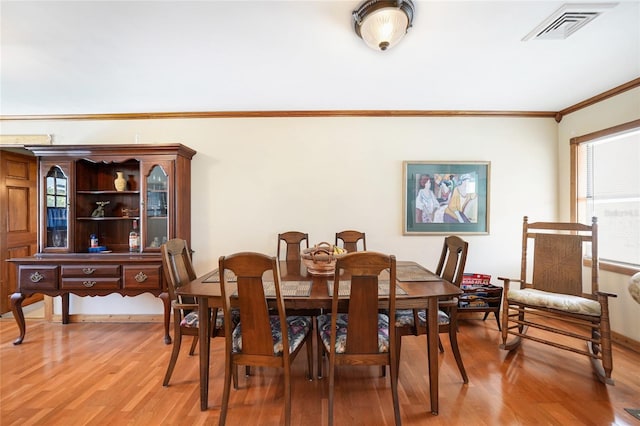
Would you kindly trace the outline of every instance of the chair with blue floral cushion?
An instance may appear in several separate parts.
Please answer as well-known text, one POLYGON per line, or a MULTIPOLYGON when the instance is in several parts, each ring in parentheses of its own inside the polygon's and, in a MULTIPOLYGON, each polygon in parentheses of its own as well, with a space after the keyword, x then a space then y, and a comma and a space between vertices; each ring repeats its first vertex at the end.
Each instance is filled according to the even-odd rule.
MULTIPOLYGON (((181 239, 171 239, 161 246, 161 254, 164 274, 167 285, 173 311, 174 331, 173 348, 169 364, 163 382, 163 386, 168 386, 172 374, 180 351, 183 336, 193 336, 189 355, 193 355, 198 341, 198 330, 199 322, 197 301, 193 298, 185 298, 177 294, 177 290, 183 285, 193 280, 196 276, 191 259, 190 251, 185 240, 181 239)), ((211 337, 221 335, 223 331, 223 313, 217 309, 212 309, 212 316, 208 320, 215 317, 215 326, 211 327, 212 333, 211 337)))
MULTIPOLYGON (((459 287, 462 282, 468 249, 468 243, 457 236, 450 236, 445 238, 439 262, 436 270, 436 274, 459 287)), ((457 312, 458 302, 456 298, 448 300, 443 300, 439 302, 438 322, 439 326, 438 333, 448 333, 453 353, 464 383, 468 383, 468 377, 461 356, 457 340, 457 312)), ((398 343, 396 347, 398 351, 397 359, 399 363, 400 357, 402 336, 409 335, 419 335, 427 333, 427 314, 425 309, 414 309, 412 310, 397 310, 395 321, 398 343)), ((441 341, 439 340, 440 351, 444 352, 441 341)))
POLYGON ((238 309, 241 321, 234 328, 232 322, 225 322, 225 374, 223 396, 219 424, 224 425, 226 421, 232 376, 238 365, 275 367, 284 369, 285 424, 289 425, 291 421, 291 364, 301 349, 306 343, 308 378, 312 380, 312 365, 311 318, 306 316, 287 316, 280 287, 280 274, 277 258, 259 253, 244 252, 220 257, 219 266, 221 293, 225 315, 230 315, 232 307, 238 309), (275 299, 276 311, 270 309, 264 286, 269 281, 273 282, 275 290, 275 299), (236 277, 236 283, 227 282, 226 271, 231 271, 236 277))
POLYGON ((370 251, 349 253, 337 259, 335 273, 332 281, 332 308, 331 313, 320 315, 318 319, 319 345, 319 358, 323 352, 329 353, 329 410, 328 414, 329 424, 333 424, 334 388, 336 365, 364 366, 369 365, 389 366, 395 424, 401 424, 397 386, 398 376, 395 343, 395 328, 390 325, 389 315, 381 312, 380 307, 387 312, 394 312, 396 303, 396 263, 395 256, 370 251), (388 295, 379 293, 379 277, 382 271, 389 271, 388 295), (338 310, 346 299, 340 293, 348 291, 348 309, 338 310))

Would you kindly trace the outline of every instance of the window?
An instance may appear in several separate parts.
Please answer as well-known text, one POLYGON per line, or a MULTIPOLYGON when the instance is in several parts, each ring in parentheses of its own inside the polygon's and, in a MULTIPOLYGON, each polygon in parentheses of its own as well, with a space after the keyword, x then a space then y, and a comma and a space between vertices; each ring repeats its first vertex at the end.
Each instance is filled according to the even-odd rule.
POLYGON ((598 256, 601 263, 601 268, 629 274, 640 270, 640 119, 619 126, 572 139, 571 146, 572 175, 576 181, 572 186, 572 220, 589 224, 593 216, 598 217, 598 256))

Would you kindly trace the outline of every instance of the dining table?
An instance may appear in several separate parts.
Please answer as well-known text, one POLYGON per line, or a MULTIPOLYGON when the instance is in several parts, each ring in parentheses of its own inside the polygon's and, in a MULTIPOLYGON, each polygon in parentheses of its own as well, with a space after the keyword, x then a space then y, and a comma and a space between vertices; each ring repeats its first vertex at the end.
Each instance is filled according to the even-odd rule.
MULTIPOLYGON (((410 261, 398 261, 396 273, 396 309, 427 309, 427 345, 431 414, 438 415, 438 303, 441 298, 453 298, 463 293, 459 287, 433 273, 416 262, 410 261)), ((286 310, 311 309, 331 309, 332 296, 328 290, 329 283, 333 283, 334 275, 320 275, 310 274, 303 263, 297 260, 290 261, 280 260, 279 265, 281 287, 289 282, 306 283, 307 292, 303 294, 295 291, 288 291, 283 294, 286 310)), ((222 308, 222 303, 218 270, 212 270, 178 288, 178 294, 197 298, 199 318, 208 318, 210 308, 222 308)), ((210 339, 211 333, 209 321, 199 321, 199 341, 200 345, 199 358, 201 411, 208 410, 208 401, 210 352, 210 339)), ((228 286, 234 286, 233 278, 227 280, 228 286)))

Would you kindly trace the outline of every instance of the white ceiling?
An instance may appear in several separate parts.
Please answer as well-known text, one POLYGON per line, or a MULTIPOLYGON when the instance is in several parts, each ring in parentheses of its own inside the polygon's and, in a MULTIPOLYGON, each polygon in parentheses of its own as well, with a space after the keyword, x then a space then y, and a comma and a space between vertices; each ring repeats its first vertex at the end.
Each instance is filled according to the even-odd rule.
POLYGON ((416 1, 414 25, 405 38, 392 50, 381 52, 371 50, 353 32, 351 13, 361 0, 319 1, 68 1, 1 1, 0 12, 0 115, 153 112, 318 110, 437 110, 558 111, 640 77, 640 0, 623 0, 565 40, 522 40, 526 35, 566 2, 559 1, 416 1))

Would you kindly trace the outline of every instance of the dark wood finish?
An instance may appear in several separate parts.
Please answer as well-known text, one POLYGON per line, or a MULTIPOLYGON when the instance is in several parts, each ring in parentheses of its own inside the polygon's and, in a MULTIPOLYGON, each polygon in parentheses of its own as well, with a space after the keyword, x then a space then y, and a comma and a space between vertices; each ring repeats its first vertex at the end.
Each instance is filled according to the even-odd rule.
POLYGON ((24 146, 38 157, 38 200, 38 253, 33 257, 17 256, 9 260, 17 267, 18 286, 11 298, 13 311, 21 332, 14 344, 20 344, 24 338, 25 326, 21 310, 24 298, 32 294, 62 295, 63 323, 68 323, 69 317, 68 309, 69 293, 81 296, 99 296, 115 293, 132 296, 148 292, 160 297, 164 304, 165 342, 169 344, 170 307, 163 277, 159 235, 168 238, 181 238, 190 241, 190 162, 195 152, 182 144, 162 144, 158 145, 43 145, 24 146), (66 206, 56 206, 66 211, 66 223, 56 244, 49 231, 47 175, 56 170, 66 181, 66 206), (138 222, 141 244, 139 253, 129 253, 129 234, 134 219, 138 222), (97 235, 100 243, 112 252, 88 255, 90 233, 97 235), (129 179, 125 191, 117 191, 114 186, 116 171, 122 171, 129 179), (92 217, 97 201, 108 201, 103 216, 92 217), (155 173, 161 173, 165 181, 157 184, 151 180, 155 173), (39 268, 48 275, 44 278, 38 278, 39 268), (123 207, 134 211, 128 215, 123 214, 123 207), (155 207, 162 200, 165 205, 155 207))
MULTIPOLYGON (((468 250, 468 243, 459 237, 455 236, 449 236, 445 238, 438 265, 435 273, 447 281, 449 281, 459 288, 463 278, 468 250)), ((457 339, 457 333, 458 303, 457 299, 440 299, 439 308, 445 311, 449 317, 449 324, 438 324, 438 333, 444 333, 448 334, 452 350, 460 373, 464 383, 468 383, 468 377, 461 356, 457 339)), ((428 328, 419 319, 418 315, 419 309, 413 309, 413 326, 409 326, 397 327, 397 340, 398 362, 400 357, 402 337, 411 334, 416 335, 427 334, 428 328)), ((442 351, 442 344, 438 338, 438 344, 442 351)))
MULTIPOLYGON (((171 239, 161 246, 162 264, 163 269, 173 313, 174 331, 173 348, 162 386, 168 386, 179 355, 183 336, 193 336, 192 343, 188 354, 193 356, 199 337, 198 326, 191 325, 182 325, 182 321, 189 312, 197 311, 198 306, 194 298, 184 298, 176 292, 182 285, 196 278, 196 274, 192 264, 190 251, 185 240, 181 239, 171 239)), ((206 317, 205 321, 214 321, 217 316, 218 309, 216 308, 206 317)), ((210 325, 212 331, 211 338, 219 334, 215 321, 210 325)))
POLYGON ((309 238, 308 233, 304 233, 296 231, 289 231, 287 232, 278 234, 277 253, 278 259, 281 259, 281 252, 282 248, 286 243, 285 255, 284 259, 290 261, 300 260, 301 258, 302 242, 306 243, 304 248, 309 248, 309 238))
MULTIPOLYGON (((5 263, 6 259, 31 255, 37 252, 37 162, 36 157, 0 149, 0 266, 0 315, 10 311, 10 295, 16 291, 17 285, 15 270, 12 266, 5 263)), ((34 295, 23 303, 26 305, 43 299, 42 295, 34 295)))
MULTIPOLYGON (((438 330, 437 314, 438 306, 438 298, 443 297, 454 297, 462 293, 458 287, 445 280, 424 282, 403 282, 399 284, 408 294, 396 294, 396 308, 401 309, 427 308, 428 312, 427 321, 427 330, 438 330)), ((301 275, 312 279, 311 297, 285 297, 285 304, 287 309, 331 309, 332 299, 327 292, 327 276, 310 276, 305 272, 301 275)), ((222 307, 221 295, 219 286, 204 282, 212 273, 208 273, 181 287, 179 293, 183 295, 198 297, 199 312, 201 316, 206 315, 210 306, 222 307)), ((438 336, 436 332, 428 334, 428 343, 427 347, 429 362, 429 397, 433 414, 438 412, 438 336)), ((201 410, 206 410, 208 406, 209 372, 209 358, 210 350, 209 339, 203 338, 211 332, 205 327, 200 327, 200 396, 201 410)), ((294 275, 281 275, 282 281, 293 280, 300 280, 301 273, 299 269, 293 268, 287 268, 294 275)), ((414 262, 398 262, 398 265, 418 265, 414 262)), ((280 261, 280 265, 286 266, 287 262, 280 261)))
POLYGON ((220 257, 219 262, 221 296, 225 318, 231 318, 231 298, 235 290, 234 302, 239 310, 242 338, 242 350, 238 352, 233 351, 233 326, 230 321, 225 321, 225 374, 221 413, 219 421, 220 426, 225 424, 229 403, 231 379, 238 365, 276 367, 284 370, 285 425, 289 426, 291 422, 291 365, 304 345, 307 350, 307 376, 312 380, 312 329, 307 330, 306 336, 302 342, 289 351, 290 345, 288 333, 289 327, 282 294, 280 290, 280 276, 277 258, 257 253, 244 252, 220 257), (263 286, 263 277, 265 272, 269 272, 273 278, 276 296, 275 301, 281 334, 283 350, 281 355, 274 353, 274 342, 272 336, 271 316, 274 312, 269 309, 263 286), (228 269, 238 278, 234 289, 227 289, 228 285, 225 274, 228 269))
POLYGON ((613 368, 612 357, 608 298, 617 296, 599 291, 598 284, 598 265, 597 222, 594 216, 591 226, 579 223, 541 222, 529 223, 526 215, 523 221, 521 274, 520 279, 499 278, 504 281, 504 293, 502 307, 502 341, 501 348, 511 351, 519 347, 523 338, 528 339, 589 357, 597 377, 604 383, 613 384, 611 373, 613 368), (589 315, 562 309, 542 306, 528 302, 517 301, 509 293, 511 282, 519 283, 521 288, 533 289, 555 294, 559 296, 576 296, 597 301, 600 306, 600 315, 589 315), (590 279, 590 293, 583 294, 583 264, 582 260, 584 256, 591 258, 590 279), (551 327, 538 321, 542 317, 559 319, 556 326, 551 327), (573 337, 572 345, 559 343, 558 335, 573 337), (527 333, 530 327, 546 331, 540 336, 534 336, 527 333), (567 330, 567 324, 578 324, 582 329, 578 332, 567 330), (529 260, 528 251, 533 246, 533 260, 529 260), (578 343, 586 343, 587 349, 576 348, 578 343), (529 283, 530 271, 534 272, 529 283), (509 335, 513 336, 512 340, 507 341, 509 335))
MULTIPOLYGON (((165 319, 169 319, 170 312, 168 299, 165 292, 158 255, 152 254, 78 254, 39 254, 30 257, 9 259, 8 261, 16 265, 19 288, 11 297, 11 307, 20 331, 19 337, 13 343, 21 344, 26 334, 26 326, 22 310, 23 299, 33 294, 40 294, 52 296, 63 296, 63 324, 69 323, 68 306, 68 294, 80 296, 103 296, 115 293, 128 296, 134 296, 148 292, 162 298, 165 308, 165 319)), ((170 339, 167 326, 165 323, 165 339, 170 339)))
POLYGON ((382 309, 388 313, 394 313, 396 304, 396 256, 373 252, 353 252, 339 258, 336 263, 336 270, 333 281, 332 310, 324 318, 330 317, 330 339, 329 346, 325 346, 319 334, 323 332, 318 325, 318 356, 322 359, 323 353, 329 352, 329 407, 328 412, 329 426, 334 422, 335 377, 337 365, 361 366, 372 365, 389 366, 395 423, 400 426, 401 420, 397 386, 398 382, 398 370, 395 329, 392 319, 388 319, 388 331, 389 345, 386 352, 380 352, 378 337, 378 317, 380 306, 378 290, 378 278, 382 271, 389 271, 390 286, 389 296, 385 298, 382 309), (339 309, 340 297, 339 293, 340 281, 345 276, 349 277, 350 287, 349 303, 347 312, 348 316, 346 328, 347 337, 344 351, 336 352, 337 332, 337 317, 339 312, 344 312, 339 309))
POLYGON ((361 246, 363 250, 367 251, 366 240, 366 236, 364 232, 353 230, 344 230, 346 231, 337 232, 335 236, 335 245, 339 245, 339 242, 342 242, 342 247, 348 252, 354 252, 358 251, 358 244, 361 240, 362 242, 361 246))

